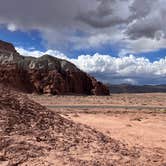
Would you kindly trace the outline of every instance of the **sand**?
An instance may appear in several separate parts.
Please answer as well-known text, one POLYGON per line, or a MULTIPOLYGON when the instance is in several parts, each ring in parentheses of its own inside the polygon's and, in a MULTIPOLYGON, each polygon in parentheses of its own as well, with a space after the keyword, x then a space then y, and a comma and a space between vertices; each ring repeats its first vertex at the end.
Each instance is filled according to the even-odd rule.
POLYGON ((166 110, 162 108, 160 109, 156 107, 166 107, 166 94, 162 93, 153 93, 151 94, 116 94, 109 96, 105 97, 87 96, 40 96, 32 95, 31 97, 36 101, 44 105, 50 106, 53 111, 61 114, 62 116, 75 122, 87 125, 94 129, 99 131, 112 138, 120 141, 124 143, 130 147, 134 146, 145 150, 141 150, 146 154, 147 153, 153 155, 155 161, 157 157, 162 156, 166 159, 166 110), (83 106, 87 105, 94 106, 100 106, 100 108, 66 108, 56 108, 52 107, 57 105, 62 106, 66 105, 75 106, 83 106), (129 109, 122 106, 154 107, 153 109, 129 109), (123 108, 101 108, 102 105, 113 106, 121 106, 123 108))
POLYGON ((75 96, 47 96, 29 95, 29 99, 25 94, 21 94, 16 91, 11 91, 1 87, 0 90, 0 165, 5 166, 77 166, 149 166, 166 166, 166 138, 165 134, 166 128, 166 113, 164 109, 154 108, 159 106, 156 99, 161 98, 160 105, 165 106, 163 102, 164 94, 160 94, 154 97, 154 94, 148 95, 146 94, 144 99, 141 100, 142 96, 138 97, 128 95, 120 96, 117 95, 108 97, 75 96), (116 108, 109 107, 102 109, 102 105, 116 104, 120 103, 120 98, 122 102, 121 108, 116 108), (140 105, 144 106, 145 100, 147 105, 151 106, 151 102, 155 101, 155 104, 152 109, 140 109, 140 105), (129 109, 127 107, 131 101, 135 104, 138 102, 139 109, 135 108, 129 109), (65 106, 67 104, 71 106, 78 105, 79 107, 72 108, 64 107, 57 107, 57 105, 65 106), (42 105, 52 106, 50 110, 42 105), (86 109, 80 106, 87 105, 86 109), (108 102, 112 100, 112 104, 108 102), (94 106, 90 108, 88 105, 94 106))

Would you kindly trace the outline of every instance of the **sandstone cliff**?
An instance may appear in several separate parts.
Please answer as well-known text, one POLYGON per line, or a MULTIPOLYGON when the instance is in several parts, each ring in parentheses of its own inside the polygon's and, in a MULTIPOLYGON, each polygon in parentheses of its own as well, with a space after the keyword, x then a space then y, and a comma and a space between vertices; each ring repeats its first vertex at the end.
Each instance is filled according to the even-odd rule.
POLYGON ((28 57, 23 56, 18 53, 17 52, 12 44, 0 41, 0 81, 11 87, 30 93, 35 92, 43 94, 47 93, 55 95, 68 94, 74 94, 97 95, 109 95, 109 88, 104 85, 103 84, 79 69, 73 64, 65 60, 56 58, 49 55, 44 55, 40 58, 28 57))

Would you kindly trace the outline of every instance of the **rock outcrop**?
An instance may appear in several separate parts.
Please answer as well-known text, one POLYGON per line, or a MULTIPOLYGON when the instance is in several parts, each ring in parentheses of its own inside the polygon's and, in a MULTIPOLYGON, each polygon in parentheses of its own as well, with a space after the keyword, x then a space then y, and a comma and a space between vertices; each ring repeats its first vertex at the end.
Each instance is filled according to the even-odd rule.
POLYGON ((11 43, 5 42, 1 40, 0 41, 0 51, 1 49, 4 53, 5 51, 8 52, 16 52, 15 48, 14 47, 11 43))
POLYGON ((0 41, 0 82, 10 86, 11 87, 28 92, 29 93, 35 92, 43 94, 51 94, 55 95, 68 94, 74 94, 97 95, 109 95, 109 88, 104 85, 103 84, 79 69, 73 64, 65 60, 56 58, 49 55, 44 55, 39 58, 21 56, 15 49, 13 45, 2 41, 0 41))

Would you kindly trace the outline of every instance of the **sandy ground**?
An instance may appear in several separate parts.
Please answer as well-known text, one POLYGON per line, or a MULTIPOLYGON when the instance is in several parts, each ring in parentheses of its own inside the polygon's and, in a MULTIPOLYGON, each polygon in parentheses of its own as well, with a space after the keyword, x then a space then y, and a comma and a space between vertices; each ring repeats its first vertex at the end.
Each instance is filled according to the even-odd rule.
MULTIPOLYGON (((148 110, 140 109, 127 109, 123 108, 119 109, 107 108, 104 109, 98 108, 93 109, 89 108, 84 109, 60 108, 52 108, 53 111, 61 113, 64 117, 72 120, 75 122, 87 125, 115 139, 125 143, 129 146, 143 147, 148 153, 155 152, 158 156, 162 155, 166 158, 166 109, 152 109, 148 110)), ((51 106, 60 105, 106 105, 129 106, 150 106, 159 107, 161 106, 166 107, 166 94, 157 93, 153 94, 124 94, 112 95, 108 97, 72 96, 41 96, 31 95, 31 98, 43 105, 51 106)))
POLYGON ((131 146, 143 146, 147 148, 164 148, 166 151, 166 116, 161 114, 162 115, 154 115, 142 113, 136 115, 128 113, 124 114, 111 115, 95 114, 77 114, 77 116, 73 115, 70 115, 71 119, 77 122, 85 124, 97 129, 108 135, 112 137, 128 144, 131 146))
POLYGON ((34 99, 36 101, 45 105, 118 105, 137 106, 141 106, 139 105, 146 106, 166 106, 166 93, 153 93, 149 94, 148 93, 144 94, 113 94, 109 96, 49 96, 43 95, 39 96, 34 94, 35 95, 30 95, 30 98, 34 99))
MULTIPOLYGON (((15 91, 8 90, 2 86, 0 89, 0 166, 82 166, 166 166, 165 129, 165 115, 164 110, 154 110, 154 111, 127 109, 119 109, 105 108, 101 110, 102 107, 85 107, 87 108, 75 107, 74 109, 66 107, 62 108, 52 107, 52 111, 31 100, 26 96, 15 91)), ((45 104, 44 101, 48 102, 47 96, 44 96, 43 105, 45 104)))

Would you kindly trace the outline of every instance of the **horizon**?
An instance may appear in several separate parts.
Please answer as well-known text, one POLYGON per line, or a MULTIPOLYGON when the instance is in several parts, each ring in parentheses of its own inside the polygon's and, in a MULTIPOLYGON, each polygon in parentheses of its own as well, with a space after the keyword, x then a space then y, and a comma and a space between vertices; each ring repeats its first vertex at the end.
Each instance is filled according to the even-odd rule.
POLYGON ((85 1, 77 0, 59 1, 55 0, 41 1, 31 1, 23 2, 20 0, 15 0, 11 1, 7 0, 2 2, 0 8, 0 39, 12 43, 20 54, 27 56, 32 55, 30 56, 38 57, 44 54, 49 54, 56 57, 68 60, 73 63, 82 70, 88 73, 104 83, 117 84, 150 85, 161 85, 166 83, 166 20, 165 16, 166 8, 166 2, 163 0, 159 0, 152 2, 149 0, 116 0, 99 0, 85 1))

